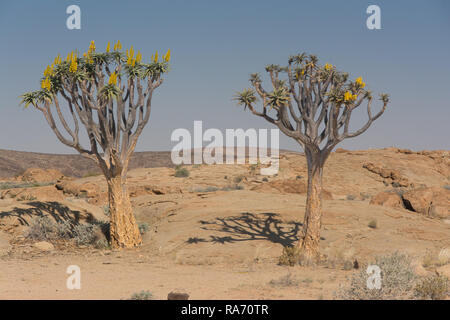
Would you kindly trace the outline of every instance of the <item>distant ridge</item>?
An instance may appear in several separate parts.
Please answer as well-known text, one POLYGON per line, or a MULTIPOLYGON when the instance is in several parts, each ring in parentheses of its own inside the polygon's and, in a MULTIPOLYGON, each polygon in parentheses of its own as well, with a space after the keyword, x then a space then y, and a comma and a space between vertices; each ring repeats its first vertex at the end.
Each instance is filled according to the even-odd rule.
MULTIPOLYGON (((59 169, 64 175, 78 177, 82 177, 87 174, 100 173, 100 170, 93 161, 76 154, 52 154, 29 152, 5 150, 0 149, 0 178, 10 178, 21 174, 28 168, 59 169)), ((169 151, 149 151, 147 152, 136 152, 133 156, 130 162, 130 169, 144 167, 173 167, 169 151)))
MULTIPOLYGON (((22 174, 27 168, 55 169, 60 170, 65 176, 82 177, 89 174, 97 173, 101 173, 100 170, 93 161, 77 154, 54 154, 20 151, 16 151, 0 149, 0 178, 10 178, 22 174)), ((130 169, 139 168, 168 167, 176 166, 172 163, 170 151, 146 151, 144 152, 135 152, 130 162, 130 169)), ((280 153, 289 152, 295 152, 288 150, 280 150, 280 153)), ((237 151, 234 152, 236 157, 237 151)), ((248 154, 248 147, 246 151, 248 154)))

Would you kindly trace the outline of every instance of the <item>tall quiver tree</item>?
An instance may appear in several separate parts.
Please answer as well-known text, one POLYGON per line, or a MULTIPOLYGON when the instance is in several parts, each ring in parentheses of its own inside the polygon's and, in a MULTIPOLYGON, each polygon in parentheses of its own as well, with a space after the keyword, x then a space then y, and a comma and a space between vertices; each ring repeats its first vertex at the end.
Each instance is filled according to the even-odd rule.
POLYGON ((350 81, 347 73, 337 71, 333 65, 327 63, 323 66, 319 66, 317 56, 301 54, 289 58, 287 67, 281 67, 277 65, 270 65, 266 67, 272 87, 271 91, 267 91, 263 88, 261 77, 257 74, 251 74, 250 81, 253 88, 246 89, 236 94, 235 100, 256 115, 275 125, 286 135, 298 142, 304 150, 307 162, 308 180, 306 208, 301 238, 297 245, 301 264, 315 262, 320 258, 319 249, 322 209, 322 175, 324 164, 334 147, 344 139, 358 136, 367 130, 373 122, 381 116, 385 110, 389 100, 387 94, 381 94, 382 108, 378 113, 372 114, 371 107, 373 100, 371 92, 365 89, 365 84, 360 76, 354 81, 350 81), (358 130, 350 133, 349 126, 352 112, 363 104, 364 101, 367 105, 368 121, 358 130), (254 107, 258 99, 262 99, 262 107, 258 110, 254 107))
POLYGON ((133 47, 123 52, 120 40, 115 44, 112 51, 109 42, 104 53, 96 52, 95 42, 92 41, 88 51, 81 57, 72 51, 63 62, 58 54, 52 65, 48 65, 41 80, 41 90, 22 94, 22 102, 26 107, 30 104, 42 112, 50 127, 62 143, 77 150, 80 154, 95 161, 101 169, 106 179, 108 187, 110 216, 110 238, 112 247, 132 247, 140 245, 142 240, 133 212, 126 186, 126 179, 130 158, 134 151, 138 139, 150 117, 152 94, 163 82, 162 75, 169 70, 170 51, 160 58, 157 52, 152 56, 150 63, 144 63, 140 52, 135 53, 133 47), (81 126, 84 126, 89 143, 87 147, 82 145, 79 134, 81 126))

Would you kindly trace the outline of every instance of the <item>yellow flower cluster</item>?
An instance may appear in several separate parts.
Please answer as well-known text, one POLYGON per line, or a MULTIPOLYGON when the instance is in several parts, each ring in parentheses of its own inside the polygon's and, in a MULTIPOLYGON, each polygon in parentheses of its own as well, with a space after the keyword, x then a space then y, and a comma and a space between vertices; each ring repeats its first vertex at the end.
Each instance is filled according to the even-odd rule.
POLYGON ((359 87, 363 88, 365 87, 365 83, 362 81, 362 77, 358 77, 360 78, 357 78, 355 82, 359 85, 359 87))
POLYGON ((69 72, 76 72, 77 70, 78 65, 77 60, 77 55, 72 51, 73 52, 69 53, 66 59, 66 61, 70 63, 69 72))
POLYGON ((152 55, 151 60, 155 63, 159 62, 158 61, 159 56, 158 55, 158 50, 157 52, 156 50, 155 55, 152 55))
POLYGON ((163 57, 163 58, 165 62, 169 62, 170 60, 170 54, 171 56, 170 51, 170 50, 169 48, 167 52, 163 57))
POLYGON ((111 74, 109 81, 108 80, 108 84, 109 84, 112 85, 110 84, 116 85, 117 83, 117 75, 115 71, 111 74))
MULTIPOLYGON (((169 62, 171 57, 171 53, 169 48, 166 54, 162 56, 163 61, 165 62, 169 62)), ((156 54, 151 56, 151 60, 155 63, 157 63, 159 58, 158 51, 157 51, 154 53, 156 54)))
POLYGON ((54 65, 59 65, 62 61, 62 60, 59 54, 57 55, 59 56, 55 57, 54 61, 54 65))
POLYGON ((127 60, 127 64, 134 67, 136 62, 138 62, 138 63, 142 60, 142 56, 139 50, 135 58, 134 55, 134 50, 132 45, 129 50, 126 50, 127 60))
POLYGON ((111 52, 110 51, 110 42, 108 42, 106 50, 107 53, 111 52))
POLYGON ((119 39, 116 44, 114 46, 114 51, 120 50, 122 49, 122 45, 119 39))
POLYGON ((48 90, 49 92, 51 89, 51 85, 50 81, 48 77, 45 78, 45 79, 41 81, 41 88, 44 89, 48 90))
POLYGON ((92 52, 95 52, 96 49, 95 42, 96 41, 92 40, 89 47, 88 52, 88 54, 92 52))
POLYGON ((324 67, 325 70, 328 71, 334 68, 334 66, 332 64, 326 63, 324 67))
POLYGON ((96 49, 95 42, 96 41, 92 40, 89 47, 88 52, 83 54, 83 55, 86 59, 86 62, 92 64, 94 62, 92 57, 91 54, 91 53, 95 52, 96 49))
POLYGON ((50 65, 48 65, 44 71, 44 77, 46 77, 51 76, 53 72, 54 64, 50 65))
POLYGON ((344 95, 344 101, 351 101, 356 100, 357 96, 356 94, 352 94, 350 91, 346 91, 344 95))

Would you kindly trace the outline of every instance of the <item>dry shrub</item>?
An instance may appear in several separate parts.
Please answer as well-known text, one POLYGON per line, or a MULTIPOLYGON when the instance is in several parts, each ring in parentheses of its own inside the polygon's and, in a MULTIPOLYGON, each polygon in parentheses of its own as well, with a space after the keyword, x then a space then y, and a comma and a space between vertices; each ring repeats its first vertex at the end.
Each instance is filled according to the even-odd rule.
POLYGON ((416 296, 421 299, 441 300, 445 299, 446 296, 449 292, 449 282, 448 278, 442 275, 431 275, 421 280, 416 286, 414 291, 416 296))
POLYGON ((372 265, 377 265, 381 271, 381 289, 370 289, 367 285, 367 281, 370 276, 367 272, 367 266, 363 267, 359 272, 355 273, 351 279, 350 287, 341 288, 337 294, 337 298, 349 300, 386 300, 411 299, 414 294, 414 284, 417 278, 411 265, 411 259, 408 255, 397 252, 381 257, 377 257, 372 265))
POLYGON ((293 266, 299 263, 300 259, 300 250, 295 246, 284 246, 282 253, 282 254, 279 258, 279 265, 293 266))

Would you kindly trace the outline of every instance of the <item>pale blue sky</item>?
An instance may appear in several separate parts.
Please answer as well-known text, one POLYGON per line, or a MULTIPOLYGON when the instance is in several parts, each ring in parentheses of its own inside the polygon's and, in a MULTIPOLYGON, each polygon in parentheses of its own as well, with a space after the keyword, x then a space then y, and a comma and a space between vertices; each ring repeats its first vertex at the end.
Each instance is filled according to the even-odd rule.
MULTIPOLYGON (((155 95, 150 122, 140 138, 137 150, 169 150, 175 145, 169 138, 175 128, 192 128, 194 120, 203 120, 203 128, 272 128, 269 124, 237 106, 231 99, 236 91, 249 86, 248 75, 254 72, 264 72, 264 66, 271 63, 285 64, 289 55, 301 52, 316 53, 323 63, 329 62, 350 73, 352 77, 362 76, 367 84, 375 93, 386 92, 392 97, 386 113, 363 135, 346 141, 339 146, 351 149, 379 148, 393 146, 415 149, 449 149, 450 93, 450 2, 445 0, 425 1, 386 1, 342 0, 316 1, 216 0, 118 1, 19 1, 0 3, 0 68, 2 75, 0 79, 0 148, 40 152, 69 153, 74 151, 58 142, 39 111, 19 107, 19 95, 25 91, 38 89, 43 69, 58 52, 64 55, 73 49, 86 50, 91 40, 95 40, 98 48, 103 50, 108 41, 121 40, 125 47, 132 45, 143 53, 144 59, 156 50, 172 50, 171 72, 167 76, 164 84, 155 95), (66 7, 71 4, 80 5, 82 13, 82 30, 68 30, 66 26, 66 7), (371 4, 380 5, 382 15, 382 30, 367 30, 366 25, 366 8, 371 4)), ((300 151, 295 142, 281 135, 281 147, 300 151)), ((363 118, 357 116, 354 120, 357 125, 363 118)))

